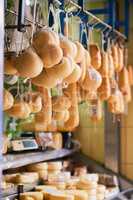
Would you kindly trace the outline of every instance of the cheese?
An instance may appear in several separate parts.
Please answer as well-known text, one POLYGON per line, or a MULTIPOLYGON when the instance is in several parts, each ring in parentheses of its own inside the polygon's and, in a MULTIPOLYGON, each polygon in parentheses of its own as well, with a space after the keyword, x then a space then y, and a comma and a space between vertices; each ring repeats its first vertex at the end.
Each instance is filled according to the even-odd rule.
POLYGON ((35 171, 36 172, 42 170, 47 170, 48 167, 47 162, 43 162, 41 163, 33 164, 29 165, 26 167, 28 171, 35 171))
POLYGON ((55 162, 48 162, 48 170, 61 170, 62 168, 62 162, 61 161, 57 161, 55 162))
POLYGON ((72 195, 74 195, 74 200, 88 200, 88 195, 86 191, 80 190, 66 190, 66 193, 72 195))
POLYGON ((72 195, 66 194, 62 192, 63 193, 59 192, 54 193, 56 194, 50 194, 50 196, 49 200, 74 200, 74 196, 72 195))
POLYGON ((56 189, 56 186, 46 185, 39 185, 35 187, 35 190, 38 191, 44 191, 48 189, 56 190, 54 189, 56 189))
POLYGON ((21 193, 20 196, 20 200, 30 200, 26 198, 31 197, 34 199, 32 200, 43 200, 43 193, 41 192, 24 192, 26 193, 21 193))

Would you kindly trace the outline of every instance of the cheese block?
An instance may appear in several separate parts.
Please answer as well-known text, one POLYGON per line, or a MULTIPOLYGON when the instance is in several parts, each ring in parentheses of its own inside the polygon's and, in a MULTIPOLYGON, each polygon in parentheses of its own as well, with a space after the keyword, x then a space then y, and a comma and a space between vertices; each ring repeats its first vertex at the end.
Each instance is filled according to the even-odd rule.
POLYGON ((3 109, 4 111, 9 109, 13 106, 14 102, 14 99, 12 95, 8 90, 4 89, 3 98, 3 109))
POLYGON ((61 170, 62 168, 62 162, 60 161, 56 161, 54 162, 48 162, 48 170, 61 170))
POLYGON ((27 166, 26 168, 28 171, 35 172, 33 171, 37 172, 41 170, 47 170, 48 168, 47 162, 43 162, 39 163, 33 164, 27 166))
POLYGON ((88 195, 86 191, 80 190, 66 190, 66 193, 72 195, 74 195, 74 200, 88 200, 88 195))
POLYGON ((29 192, 21 193, 19 199, 22 200, 28 200, 27 197, 30 197, 34 199, 32 200, 43 200, 43 193, 41 192, 36 192, 38 191, 34 192, 29 192))

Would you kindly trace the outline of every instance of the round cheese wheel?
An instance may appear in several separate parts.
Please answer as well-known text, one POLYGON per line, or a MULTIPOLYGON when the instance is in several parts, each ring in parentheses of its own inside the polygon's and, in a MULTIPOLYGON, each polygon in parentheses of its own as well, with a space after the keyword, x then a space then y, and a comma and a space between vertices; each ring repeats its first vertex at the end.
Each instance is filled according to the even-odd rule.
POLYGON ((19 102, 15 102, 13 106, 8 110, 7 109, 7 114, 11 117, 17 118, 24 119, 28 118, 31 112, 30 108, 28 104, 28 103, 21 101, 17 101, 19 102))
POLYGON ((17 74, 17 69, 15 67, 15 61, 16 57, 13 55, 9 55, 11 56, 6 57, 4 61, 4 74, 10 75, 14 75, 17 74))
POLYGON ((91 64, 95 69, 99 69, 101 66, 101 53, 99 48, 97 44, 91 44, 90 43, 89 48, 91 59, 91 64))
POLYGON ((38 53, 38 54, 42 60, 44 67, 45 68, 50 68, 57 64, 62 60, 63 54, 62 50, 59 46, 51 44, 50 45, 44 46, 42 47, 38 53))
POLYGON ((88 200, 88 195, 86 191, 80 190, 66 190, 67 195, 68 194, 70 194, 74 195, 74 199, 77 200, 88 200))
POLYGON ((43 28, 45 29, 42 29, 34 34, 33 39, 33 44, 32 44, 35 49, 36 49, 37 53, 39 52, 41 48, 50 44, 51 46, 51 44, 54 45, 58 45, 58 47, 60 43, 59 39, 58 34, 53 31, 49 29, 43 28))
POLYGON ((14 99, 12 95, 8 90, 4 89, 3 98, 3 110, 5 111, 9 109, 13 106, 14 102, 14 99))
POLYGON ((52 194, 51 193, 50 198, 49 200, 58 200, 56 199, 61 200, 74 200, 74 196, 73 195, 69 195, 64 193, 65 194, 61 194, 55 193, 56 194, 52 194))
POLYGON ((20 76, 23 77, 28 78, 32 78, 38 76, 41 72, 43 68, 43 63, 39 57, 32 48, 29 48, 26 50, 16 58, 15 64, 15 68, 17 69, 20 76))
POLYGON ((35 187, 35 190, 38 191, 44 191, 45 193, 45 190, 50 189, 55 189, 56 191, 56 187, 55 186, 45 185, 39 185, 35 187))

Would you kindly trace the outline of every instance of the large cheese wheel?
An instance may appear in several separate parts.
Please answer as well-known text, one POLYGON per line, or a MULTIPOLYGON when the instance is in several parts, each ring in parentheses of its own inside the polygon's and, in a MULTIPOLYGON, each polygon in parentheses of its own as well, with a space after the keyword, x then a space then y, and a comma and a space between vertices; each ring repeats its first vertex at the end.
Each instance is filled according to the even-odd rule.
POLYGON ((27 197, 32 197, 33 199, 34 200, 43 200, 43 194, 44 193, 40 192, 34 191, 36 192, 27 192, 21 193, 19 199, 22 200, 28 200, 27 197))
POLYGON ((101 59, 102 57, 101 62, 101 66, 99 70, 99 71, 102 76, 103 77, 107 77, 109 74, 109 67, 108 54, 107 52, 102 52, 101 55, 101 59))
POLYGON ((60 96, 54 97, 52 99, 52 107, 53 111, 57 112, 61 112, 62 111, 70 108, 71 104, 71 102, 68 97, 67 97, 63 95, 64 96, 60 96))
POLYGON ((102 118, 102 111, 103 113, 102 108, 102 102, 98 99, 93 99, 95 100, 91 100, 90 103, 90 119, 94 122, 100 121, 102 118))
POLYGON ((101 55, 100 50, 97 44, 90 44, 89 47, 91 59, 91 64, 95 69, 99 69, 101 66, 101 55))
POLYGON ((65 37, 61 37, 60 40, 60 47, 61 47, 63 51, 63 54, 66 58, 67 56, 73 58, 74 59, 77 53, 77 48, 75 44, 71 41, 65 37))
POLYGON ((35 187, 35 190, 38 191, 44 191, 48 189, 52 189, 56 190, 56 187, 55 186, 45 185, 39 185, 35 187))
POLYGON ((81 71, 82 73, 80 66, 76 64, 73 66, 75 66, 72 72, 69 76, 64 79, 64 83, 68 84, 66 85, 71 84, 76 82, 80 79, 81 75, 81 71))
POLYGON ((103 101, 103 100, 107 100, 110 96, 111 94, 111 90, 110 81, 108 77, 103 77, 102 79, 102 83, 100 87, 98 89, 98 94, 99 98, 103 101))
POLYGON ((27 170, 32 172, 36 171, 35 172, 42 170, 47 170, 48 168, 47 162, 41 162, 43 163, 39 163, 28 165, 26 168, 27 170))
POLYGON ((13 106, 8 110, 7 109, 7 114, 11 117, 17 118, 24 119, 28 118, 31 112, 30 108, 28 104, 29 103, 27 103, 23 101, 17 101, 19 102, 15 102, 13 106))
POLYGON ((131 87, 133 84, 133 66, 129 65, 128 67, 128 71, 129 83, 131 87))
POLYGON ((75 62, 77 63, 81 63, 81 62, 84 57, 84 48, 80 42, 76 41, 75 43, 77 47, 77 53, 75 57, 75 62))
POLYGON ((118 59, 118 46, 117 45, 113 45, 111 49, 112 50, 112 54, 114 65, 115 70, 117 71, 119 63, 117 62, 119 62, 118 59))
POLYGON ((86 76, 84 80, 81 84, 82 89, 92 92, 90 91, 96 91, 98 87, 99 88, 100 86, 102 81, 100 73, 96 71, 93 67, 89 67, 86 73, 86 76))
POLYGON ((119 47, 118 46, 117 52, 118 50, 118 67, 116 69, 117 72, 119 72, 123 69, 124 65, 124 49, 119 47))
POLYGON ((8 75, 15 75, 17 73, 17 69, 15 67, 15 61, 16 57, 13 55, 9 55, 11 56, 6 57, 4 61, 4 73, 8 75))
POLYGON ((45 68, 50 68, 57 64, 62 60, 63 54, 62 50, 59 46, 55 45, 51 45, 53 44, 45 46, 42 48, 41 48, 39 52, 38 53, 38 54, 42 60, 44 67, 45 68))
POLYGON ((38 76, 41 72, 43 68, 43 63, 39 57, 32 48, 29 48, 26 50, 16 58, 15 66, 18 71, 20 76, 28 78, 32 78, 38 76))
POLYGON ((13 96, 12 95, 8 90, 4 89, 3 98, 3 109, 4 111, 9 109, 13 106, 14 100, 13 96))
POLYGON ((56 33, 53 31, 49 29, 44 29, 46 28, 42 29, 34 34, 33 41, 33 46, 36 50, 37 52, 41 50, 40 49, 47 45, 51 44, 54 45, 58 45, 59 47, 59 38, 57 34, 58 33, 56 33))

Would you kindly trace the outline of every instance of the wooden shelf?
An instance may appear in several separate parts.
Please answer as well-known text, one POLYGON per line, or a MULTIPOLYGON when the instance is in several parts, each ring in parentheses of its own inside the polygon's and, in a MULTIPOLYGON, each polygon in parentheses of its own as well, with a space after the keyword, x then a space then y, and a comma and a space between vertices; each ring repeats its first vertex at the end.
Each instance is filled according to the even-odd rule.
POLYGON ((63 149, 65 148, 58 150, 50 150, 33 152, 27 153, 29 152, 25 152, 18 154, 8 154, 4 156, 3 157, 3 161, 0 165, 1 165, 3 170, 11 169, 21 167, 26 165, 43 161, 47 161, 55 159, 63 158, 64 157, 69 156, 76 152, 80 149, 80 145, 79 142, 75 141, 73 143, 73 148, 71 149, 63 149))

